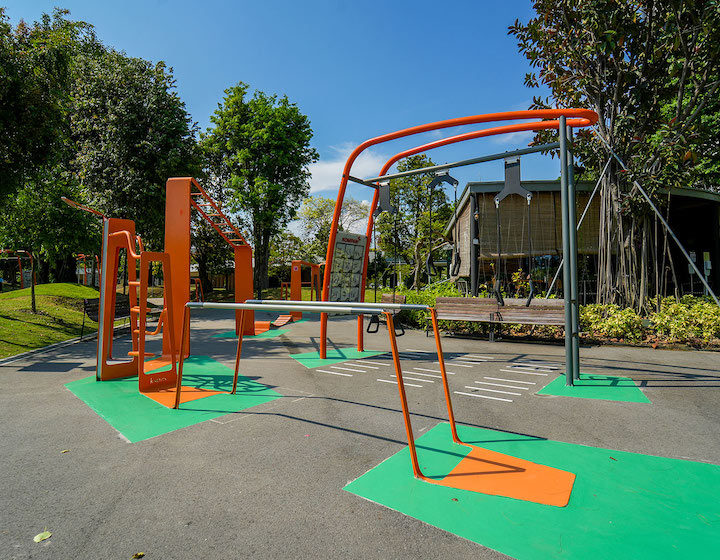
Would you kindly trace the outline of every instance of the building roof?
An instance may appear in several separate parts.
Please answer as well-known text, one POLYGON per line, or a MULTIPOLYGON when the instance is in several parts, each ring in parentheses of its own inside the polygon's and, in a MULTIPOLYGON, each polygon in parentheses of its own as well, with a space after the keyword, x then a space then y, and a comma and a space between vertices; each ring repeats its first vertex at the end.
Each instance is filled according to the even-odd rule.
MULTIPOLYGON (((493 181, 489 182, 471 182, 467 183, 458 202, 458 208, 446 226, 444 233, 447 238, 455 224, 455 217, 461 215, 468 201, 470 194, 478 194, 497 193, 501 191, 504 185, 504 181, 493 181)), ((682 197, 703 199, 720 204, 720 193, 702 189, 682 187, 682 188, 661 189, 660 193, 682 197)), ((522 181, 520 185, 532 192, 560 192, 560 179, 556 180, 538 180, 522 181)), ((580 181, 576 183, 576 192, 591 192, 595 187, 596 182, 580 181)))

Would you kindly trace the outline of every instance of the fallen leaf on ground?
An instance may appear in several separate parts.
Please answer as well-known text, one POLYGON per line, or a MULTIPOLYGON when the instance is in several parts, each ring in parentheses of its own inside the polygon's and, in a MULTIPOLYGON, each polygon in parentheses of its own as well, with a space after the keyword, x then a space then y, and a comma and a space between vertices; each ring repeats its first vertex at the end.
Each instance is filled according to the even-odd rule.
POLYGON ((46 529, 44 531, 37 535, 33 538, 34 542, 38 543, 51 537, 52 533, 46 529))
POLYGON ((64 449, 66 450, 62 450, 61 453, 66 453, 70 451, 69 449, 64 449))
POLYGON ((146 555, 145 554, 144 552, 139 552, 135 554, 130 558, 133 559, 137 559, 142 558, 146 555))

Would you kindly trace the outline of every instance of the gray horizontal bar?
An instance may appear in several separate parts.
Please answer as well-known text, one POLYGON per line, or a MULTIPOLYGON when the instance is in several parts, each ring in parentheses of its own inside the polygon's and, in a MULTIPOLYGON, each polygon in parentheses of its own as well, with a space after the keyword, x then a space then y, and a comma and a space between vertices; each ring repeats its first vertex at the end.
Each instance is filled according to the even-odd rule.
POLYGON ((364 185, 373 188, 377 189, 378 185, 372 183, 358 178, 350 175, 348 175, 348 179, 349 181, 364 185))
POLYGON ((186 307, 190 309, 217 309, 240 310, 267 311, 299 311, 321 313, 350 314, 359 315, 363 314, 378 315, 383 313, 383 309, 379 308, 359 308, 353 305, 337 306, 326 306, 322 305, 318 306, 304 305, 285 305, 282 303, 269 304, 247 303, 217 302, 187 302, 186 307))
MULTIPOLYGON (((374 302, 342 302, 312 301, 288 300, 282 300, 282 303, 293 306, 293 307, 302 305, 305 306, 310 305, 339 307, 350 306, 357 308, 378 308, 396 310, 407 310, 420 311, 429 310, 429 306, 421 304, 407 304, 374 302)), ((278 303, 278 300, 246 300, 246 303, 265 305, 274 305, 278 303)))
POLYGON ((503 159, 509 157, 551 150, 559 148, 559 143, 555 142, 532 147, 524 148, 465 160, 439 165, 381 176, 373 178, 362 180, 363 184, 389 180, 408 176, 475 164, 503 159))

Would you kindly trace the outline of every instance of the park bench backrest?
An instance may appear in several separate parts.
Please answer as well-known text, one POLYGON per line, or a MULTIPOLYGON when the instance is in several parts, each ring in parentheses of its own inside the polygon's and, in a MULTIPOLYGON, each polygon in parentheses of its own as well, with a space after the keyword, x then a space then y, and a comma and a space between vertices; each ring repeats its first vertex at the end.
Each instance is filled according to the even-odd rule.
MULTIPOLYGON (((130 309, 129 296, 119 294, 116 296, 115 309, 115 319, 126 318, 130 316, 130 309)), ((97 322, 99 318, 99 298, 92 298, 90 299, 84 299, 84 313, 93 321, 97 322)))
POLYGON ((401 294, 396 294, 384 293, 381 297, 381 303, 391 303, 406 304, 406 296, 401 294))
POLYGON ((534 298, 531 302, 529 306, 526 306, 527 299, 511 298, 504 299, 505 305, 497 307, 497 312, 496 321, 507 323, 563 325, 565 320, 564 305, 564 301, 560 299, 548 299, 534 298))
POLYGON ((493 298, 474 298, 452 297, 437 297, 435 306, 439 319, 450 319, 456 316, 460 320, 473 320, 488 321, 492 320, 491 315, 497 310, 498 306, 497 301, 493 298))

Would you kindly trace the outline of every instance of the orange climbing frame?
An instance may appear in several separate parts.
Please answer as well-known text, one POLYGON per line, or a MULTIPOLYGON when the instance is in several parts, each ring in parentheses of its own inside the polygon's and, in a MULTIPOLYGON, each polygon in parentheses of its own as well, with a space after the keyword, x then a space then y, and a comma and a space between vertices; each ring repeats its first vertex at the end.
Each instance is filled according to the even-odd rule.
MULTIPOLYGON (((293 260, 291 266, 290 299, 299 301, 302 300, 302 287, 304 283, 302 281, 302 267, 310 267, 311 279, 309 283, 310 289, 310 300, 320 301, 321 293, 320 265, 300 260, 293 260)), ((291 312, 292 319, 302 319, 302 312, 291 312)))
MULTIPOLYGON (((593 111, 585 109, 549 109, 505 112, 471 116, 445 120, 417 126, 376 137, 363 142, 349 156, 344 167, 334 212, 327 251, 322 300, 328 301, 333 254, 344 197, 353 164, 363 151, 378 144, 417 134, 453 127, 516 120, 532 120, 531 122, 510 124, 464 133, 419 146, 399 153, 388 160, 378 176, 385 175, 391 166, 400 159, 436 148, 472 139, 515 132, 559 129, 559 117, 567 117, 566 125, 570 127, 585 127, 595 125, 599 116, 593 111)), ((325 359, 327 346, 327 313, 321 313, 320 358, 325 359)), ((379 200, 379 192, 376 188, 370 209, 366 234, 370 238, 373 225, 373 215, 379 200)), ((366 283, 370 242, 365 249, 360 300, 364 302, 364 290, 366 283)), ((357 349, 363 351, 363 317, 358 315, 357 336, 357 349)))
MULTIPOLYGON (((191 209, 195 209, 202 218, 206 220, 233 249, 235 266, 235 302, 242 302, 253 298, 253 280, 252 249, 241 233, 224 214, 219 206, 199 184, 193 177, 169 178, 166 184, 165 252, 169 254, 173 270, 174 317, 182 317, 184 304, 190 300, 191 221, 191 209)), ((255 334, 254 318, 253 313, 247 313, 243 325, 243 332, 246 336, 255 334)), ((180 340, 182 326, 179 321, 173 325, 175 340, 180 340)), ((240 328, 240 314, 236 313, 236 333, 240 328)), ((168 341, 164 338, 164 353, 166 353, 168 341)))
POLYGON ((7 253, 8 255, 7 259, 17 258, 17 261, 20 279, 20 287, 21 289, 25 288, 24 283, 22 261, 23 258, 26 258, 30 260, 31 270, 33 271, 31 281, 32 285, 36 285, 34 269, 33 264, 34 260, 32 255, 29 251, 23 250, 16 250, 2 249, 0 252, 1 257, 3 253, 7 253), (26 255, 23 257, 18 254, 23 253, 26 255))
POLYGON ((83 253, 79 253, 76 257, 76 263, 82 261, 83 269, 83 285, 87 286, 87 271, 88 267, 87 260, 89 257, 91 261, 91 271, 93 266, 97 265, 97 270, 100 271, 100 263, 98 255, 86 255, 83 253))

